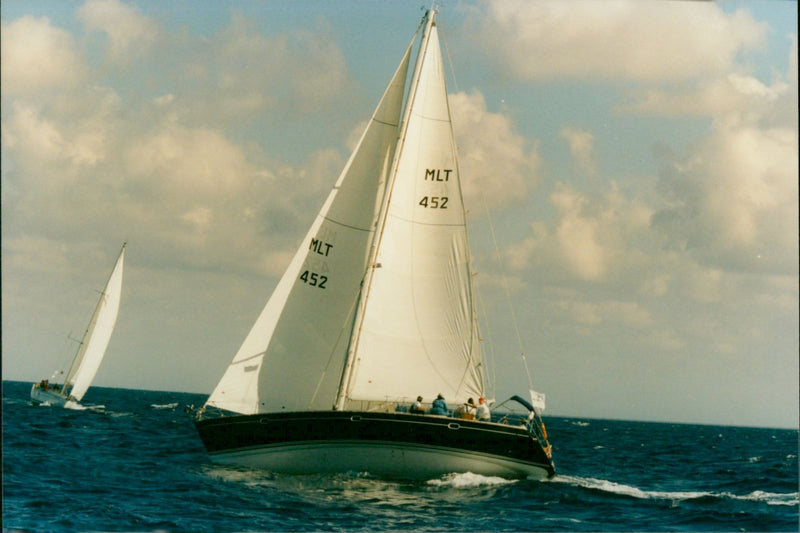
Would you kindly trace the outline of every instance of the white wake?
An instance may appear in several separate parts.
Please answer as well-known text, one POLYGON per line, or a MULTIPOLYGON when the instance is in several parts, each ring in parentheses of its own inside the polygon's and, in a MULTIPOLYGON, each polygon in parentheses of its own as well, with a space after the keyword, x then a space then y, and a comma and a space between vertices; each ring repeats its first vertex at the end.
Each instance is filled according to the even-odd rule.
POLYGON ((798 492, 788 493, 776 493, 757 490, 744 495, 739 495, 728 492, 694 491, 657 491, 645 490, 632 486, 601 479, 558 475, 548 481, 554 483, 564 483, 584 488, 622 495, 640 499, 653 499, 675 501, 683 501, 706 497, 710 497, 743 501, 756 501, 765 503, 769 505, 798 505, 798 492))

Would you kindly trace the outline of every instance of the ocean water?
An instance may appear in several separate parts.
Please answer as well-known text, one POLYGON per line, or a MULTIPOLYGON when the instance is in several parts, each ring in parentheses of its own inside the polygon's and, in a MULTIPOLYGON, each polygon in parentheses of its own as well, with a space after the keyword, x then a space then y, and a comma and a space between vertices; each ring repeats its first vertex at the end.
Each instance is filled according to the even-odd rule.
POLYGON ((78 410, 32 405, 28 400, 31 383, 3 382, 2 467, 4 531, 343 531, 365 530, 462 531, 798 531, 798 431, 545 417, 559 473, 548 481, 508 480, 460 474, 415 483, 380 480, 362 472, 339 475, 283 476, 264 471, 212 465, 183 407, 204 402, 204 395, 92 387, 84 399, 87 409, 78 410))

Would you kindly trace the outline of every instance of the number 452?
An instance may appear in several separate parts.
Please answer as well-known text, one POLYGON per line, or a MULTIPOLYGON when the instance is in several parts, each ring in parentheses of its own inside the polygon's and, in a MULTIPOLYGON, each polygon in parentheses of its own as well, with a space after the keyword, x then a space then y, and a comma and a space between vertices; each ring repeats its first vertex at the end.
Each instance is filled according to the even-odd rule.
POLYGON ((447 208, 448 197, 437 197, 433 196, 429 197, 425 196, 419 201, 419 205, 428 208, 437 209, 435 208, 443 209, 447 208))
POLYGON ((317 273, 306 270, 301 274, 300 279, 305 283, 313 287, 317 287, 321 289, 326 289, 325 285, 328 279, 326 276, 317 274, 317 273))

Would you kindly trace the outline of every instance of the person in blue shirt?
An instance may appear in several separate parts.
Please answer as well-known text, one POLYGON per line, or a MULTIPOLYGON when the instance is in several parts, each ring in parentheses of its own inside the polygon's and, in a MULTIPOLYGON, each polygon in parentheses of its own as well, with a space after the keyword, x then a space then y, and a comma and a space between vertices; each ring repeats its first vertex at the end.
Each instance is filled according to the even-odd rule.
POLYGON ((428 414, 449 416, 449 410, 442 394, 438 394, 437 398, 433 402, 432 406, 428 414))

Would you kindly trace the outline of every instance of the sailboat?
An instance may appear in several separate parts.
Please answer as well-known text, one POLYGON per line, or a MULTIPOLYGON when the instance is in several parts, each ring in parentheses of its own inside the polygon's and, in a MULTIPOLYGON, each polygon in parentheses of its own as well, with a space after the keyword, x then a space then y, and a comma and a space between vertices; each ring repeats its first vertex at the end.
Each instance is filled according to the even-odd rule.
POLYGON ((542 478, 555 475, 550 446, 536 405, 518 396, 511 398, 528 409, 518 422, 480 421, 430 413, 430 401, 440 395, 453 406, 487 395, 474 299, 466 223, 435 10, 427 11, 356 147, 259 317, 204 406, 196 411, 193 420, 212 462, 262 468, 287 474, 361 472, 387 477, 417 479, 466 472, 490 476, 542 478), (422 34, 408 90, 406 84, 412 50, 421 29, 422 34), (422 395, 427 414, 409 413, 408 403, 422 395))
POLYGON ((60 372, 56 372, 52 377, 33 384, 31 391, 31 399, 36 403, 63 406, 69 402, 76 404, 81 400, 89 388, 102 362, 116 323, 121 297, 125 243, 123 243, 114 267, 97 303, 93 314, 81 341, 68 373, 61 384, 50 383, 60 372))

